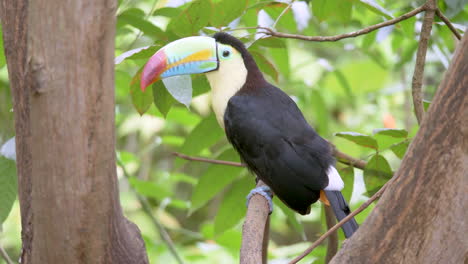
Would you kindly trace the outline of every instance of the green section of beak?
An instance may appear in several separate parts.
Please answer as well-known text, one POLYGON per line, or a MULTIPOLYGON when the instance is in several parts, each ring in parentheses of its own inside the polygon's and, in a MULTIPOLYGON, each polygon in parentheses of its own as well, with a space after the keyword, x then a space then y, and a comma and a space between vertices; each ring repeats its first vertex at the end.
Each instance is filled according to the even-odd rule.
POLYGON ((204 73, 218 69, 217 48, 215 38, 199 36, 197 37, 188 37, 170 43, 162 48, 152 56, 143 69, 140 86, 143 91, 151 84, 161 79, 172 76, 188 74, 204 73))

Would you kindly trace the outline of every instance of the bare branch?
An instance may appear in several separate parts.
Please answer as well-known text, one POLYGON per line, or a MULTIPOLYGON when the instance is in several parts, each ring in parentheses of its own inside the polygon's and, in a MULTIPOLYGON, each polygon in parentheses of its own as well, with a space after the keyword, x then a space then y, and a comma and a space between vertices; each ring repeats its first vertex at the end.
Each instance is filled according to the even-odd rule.
POLYGON ((0 256, 4 259, 7 264, 14 264, 14 263, 9 256, 3 247, 0 244, 0 256))
POLYGON ((225 165, 239 167, 245 167, 245 165, 241 163, 229 161, 218 160, 205 158, 199 157, 194 157, 186 155, 181 153, 175 152, 173 152, 173 155, 186 160, 203 162, 221 165, 225 165))
POLYGON ((351 213, 337 224, 331 228, 318 239, 308 248, 300 255, 288 263, 292 264, 296 263, 302 259, 309 254, 329 236, 339 228, 345 223, 368 207, 368 206, 382 195, 387 187, 394 179, 394 178, 390 180, 377 192, 368 200, 364 203, 356 210, 351 213))
POLYGON ((441 9, 436 9, 436 14, 447 26, 453 33, 459 41, 462 37, 461 35, 449 20, 440 10, 441 9))
POLYGON ((436 4, 436 0, 428 0, 424 6, 426 7, 420 37, 416 59, 415 68, 412 81, 412 89, 413 103, 416 117, 420 125, 422 121, 424 116, 424 110, 422 98, 422 81, 424 73, 426 55, 427 51, 428 44, 434 20, 435 11, 437 7, 436 4))
MULTIPOLYGON (((239 167, 245 167, 245 164, 240 163, 236 162, 220 160, 206 158, 200 157, 195 157, 187 155, 177 152, 173 152, 172 154, 180 158, 191 161, 195 161, 215 164, 222 165, 234 166, 239 167)), ((333 155, 337 158, 338 162, 358 168, 363 170, 367 164, 367 162, 363 160, 357 159, 337 150, 333 145, 333 155)))
MULTIPOLYGON (((179 264, 184 264, 183 260, 179 255, 172 240, 167 232, 164 227, 154 215, 148 202, 146 198, 139 194, 135 192, 138 200, 141 205, 143 210, 150 219, 158 231, 162 240, 167 246, 169 250, 179 264)), ((122 169, 125 178, 129 179, 130 175, 126 169, 124 164, 117 155, 117 163, 122 169)))
MULTIPOLYGON (((240 263, 266 263, 266 254, 268 246, 269 220, 269 208, 268 201, 262 195, 254 194, 250 200, 248 206, 242 233, 242 242, 240 254, 240 263)), ((261 180, 257 182, 257 187, 265 185, 261 180)))
POLYGON ((337 41, 342 39, 354 37, 366 34, 383 27, 389 26, 397 23, 412 17, 426 10, 427 8, 425 4, 399 17, 380 23, 370 26, 360 30, 348 33, 332 36, 308 36, 278 32, 270 28, 264 27, 256 27, 265 31, 261 33, 263 33, 275 37, 286 38, 290 38, 304 40, 309 41, 322 42, 337 41))

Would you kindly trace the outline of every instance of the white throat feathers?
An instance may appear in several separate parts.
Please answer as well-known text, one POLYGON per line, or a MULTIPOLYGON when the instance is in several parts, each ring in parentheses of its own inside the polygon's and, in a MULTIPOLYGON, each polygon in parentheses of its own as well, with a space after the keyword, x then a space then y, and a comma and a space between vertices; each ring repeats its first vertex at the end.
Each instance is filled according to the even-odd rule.
POLYGON ((211 91, 212 106, 218 122, 220 126, 224 129, 224 115, 229 99, 238 91, 242 88, 246 81, 247 75, 247 71, 242 57, 240 53, 234 49, 234 54, 230 59, 220 60, 218 70, 206 73, 207 78, 210 84, 212 92, 211 91))

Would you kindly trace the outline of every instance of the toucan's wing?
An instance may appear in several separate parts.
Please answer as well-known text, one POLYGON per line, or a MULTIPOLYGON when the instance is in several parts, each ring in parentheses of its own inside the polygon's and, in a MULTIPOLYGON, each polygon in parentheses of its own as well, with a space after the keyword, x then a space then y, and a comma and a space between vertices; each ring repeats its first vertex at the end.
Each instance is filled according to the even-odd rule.
POLYGON ((279 89, 273 86, 268 86, 246 95, 242 94, 242 90, 230 99, 224 116, 226 133, 228 138, 249 168, 255 172, 259 178, 266 182, 279 198, 290 207, 302 214, 307 213, 310 205, 318 199, 319 191, 328 185, 327 169, 333 162, 328 144, 308 124, 292 99, 279 89))

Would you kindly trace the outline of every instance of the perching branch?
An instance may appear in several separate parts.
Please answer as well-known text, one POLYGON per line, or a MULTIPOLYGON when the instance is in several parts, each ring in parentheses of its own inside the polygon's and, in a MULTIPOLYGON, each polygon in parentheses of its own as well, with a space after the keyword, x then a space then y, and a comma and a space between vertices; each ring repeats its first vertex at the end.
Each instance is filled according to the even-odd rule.
POLYGON ((303 40, 310 41, 322 42, 333 41, 337 41, 342 39, 354 37, 370 33, 371 32, 380 28, 392 25, 412 17, 426 10, 427 8, 425 4, 399 17, 380 23, 376 24, 360 30, 348 33, 332 36, 308 36, 278 32, 270 28, 264 27, 257 27, 257 29, 264 30, 263 34, 269 35, 273 37, 290 38, 303 40))
MULTIPOLYGON (((183 260, 179 255, 172 240, 167 232, 164 227, 154 215, 148 202, 146 198, 137 193, 136 194, 137 198, 142 207, 143 210, 151 220, 154 225, 158 231, 162 240, 167 246, 169 250, 179 264, 184 264, 183 260)), ((117 163, 122 169, 125 178, 129 179, 130 175, 127 170, 121 159, 117 155, 117 163)))
MULTIPOLYGON (((254 194, 249 201, 245 221, 242 230, 242 242, 240 254, 240 263, 266 263, 267 252, 269 236, 269 207, 268 202, 262 195, 254 194)), ((265 185, 260 179, 255 187, 259 187, 265 185)))
MULTIPOLYGON (((245 167, 245 165, 241 163, 237 162, 228 161, 212 159, 200 157, 196 157, 190 156, 177 152, 173 152, 173 155, 186 160, 202 162, 216 164, 220 165, 224 165, 240 167, 245 167)), ((337 159, 338 162, 358 168, 364 171, 365 165, 366 167, 367 162, 363 160, 357 159, 339 151, 333 146, 333 154, 337 159)))
POLYGON ((196 161, 215 164, 221 165, 225 165, 239 167, 245 167, 245 165, 241 163, 237 162, 227 161, 211 159, 200 157, 195 157, 186 155, 181 153, 175 152, 172 153, 172 154, 180 158, 191 161, 196 161))
POLYGON ((424 112, 422 90, 422 81, 424 73, 426 55, 427 51, 428 44, 434 20, 435 11, 437 10, 436 0, 428 0, 424 6, 426 11, 424 17, 420 37, 416 58, 415 68, 412 81, 412 93, 414 109, 418 123, 421 124, 424 116, 424 112))
POLYGON ((309 254, 329 236, 335 231, 338 229, 345 223, 368 207, 369 205, 381 196, 389 185, 394 179, 393 177, 392 179, 387 182, 383 187, 364 203, 356 210, 352 212, 337 224, 331 228, 318 239, 308 248, 300 255, 294 259, 288 264, 292 264, 296 263, 302 259, 309 254))
POLYGON ((0 244, 0 256, 4 259, 7 264, 14 264, 14 263, 9 256, 3 247, 0 244))
POLYGON ((461 40, 462 36, 461 35, 449 20, 440 10, 441 9, 436 9, 436 15, 445 23, 447 27, 451 30, 458 40, 461 40))

